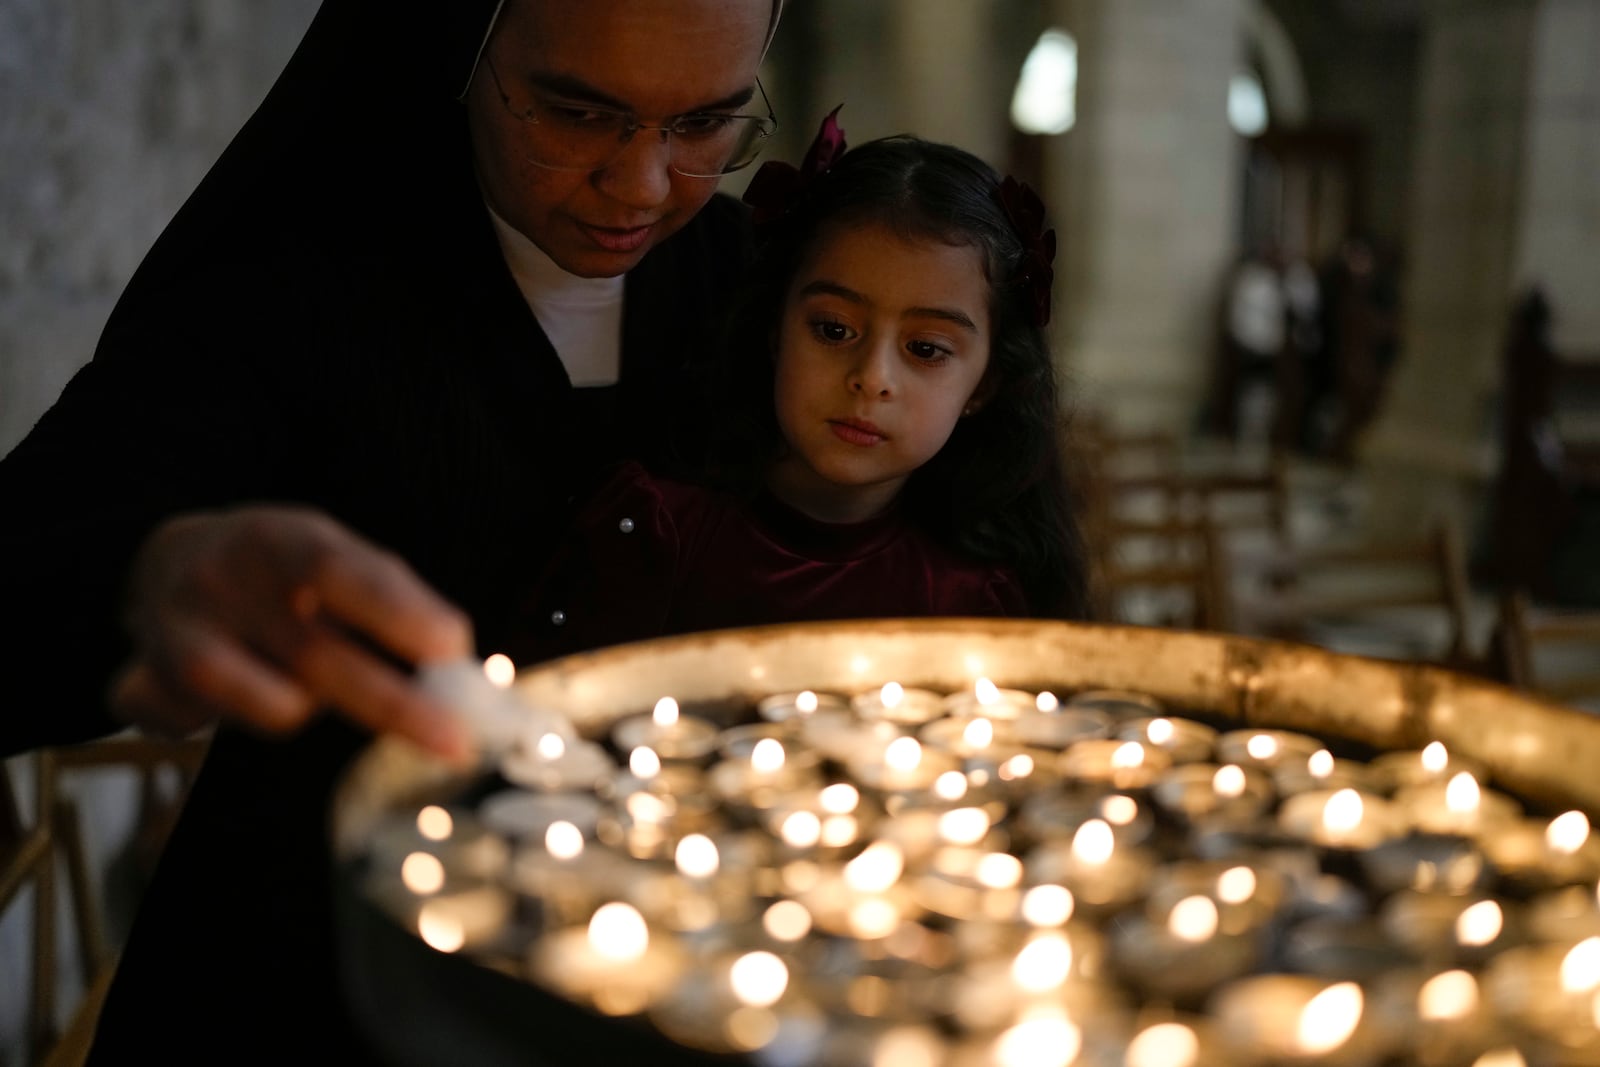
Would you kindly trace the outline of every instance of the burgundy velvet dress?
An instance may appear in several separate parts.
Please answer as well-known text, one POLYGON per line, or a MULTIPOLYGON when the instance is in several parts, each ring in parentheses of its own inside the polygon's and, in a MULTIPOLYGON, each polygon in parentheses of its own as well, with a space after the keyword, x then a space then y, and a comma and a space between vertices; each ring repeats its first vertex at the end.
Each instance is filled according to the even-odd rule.
POLYGON ((815 620, 921 616, 1024 616, 1030 611, 1015 573, 1005 566, 969 559, 937 543, 895 511, 861 523, 833 524, 817 521, 764 494, 748 502, 714 489, 654 477, 637 463, 621 466, 580 511, 564 547, 524 602, 520 631, 505 651, 522 663, 649 637, 742 626, 815 620))

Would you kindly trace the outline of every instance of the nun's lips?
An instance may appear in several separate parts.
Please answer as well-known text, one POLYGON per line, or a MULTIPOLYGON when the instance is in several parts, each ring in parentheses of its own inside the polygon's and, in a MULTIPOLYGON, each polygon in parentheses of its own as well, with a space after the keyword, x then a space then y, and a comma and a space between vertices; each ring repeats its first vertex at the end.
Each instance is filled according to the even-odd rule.
POLYGON ((577 227, 595 245, 605 251, 613 253, 628 253, 636 251, 647 242, 655 229, 654 223, 636 227, 623 228, 594 226, 578 221, 577 227))

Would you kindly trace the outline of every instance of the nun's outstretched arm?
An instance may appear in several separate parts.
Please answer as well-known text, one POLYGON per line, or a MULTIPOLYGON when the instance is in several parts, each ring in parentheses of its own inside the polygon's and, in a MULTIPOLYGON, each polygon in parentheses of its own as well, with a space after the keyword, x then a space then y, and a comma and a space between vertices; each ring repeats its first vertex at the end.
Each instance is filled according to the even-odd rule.
POLYGON ((156 527, 134 558, 125 617, 135 654, 112 685, 113 712, 146 730, 183 734, 221 720, 266 733, 291 733, 328 708, 376 731, 399 734, 455 762, 467 758, 468 744, 453 716, 413 685, 405 664, 462 658, 472 653, 471 628, 466 616, 426 585, 400 558, 364 540, 329 517, 308 509, 261 506, 179 516, 156 527))

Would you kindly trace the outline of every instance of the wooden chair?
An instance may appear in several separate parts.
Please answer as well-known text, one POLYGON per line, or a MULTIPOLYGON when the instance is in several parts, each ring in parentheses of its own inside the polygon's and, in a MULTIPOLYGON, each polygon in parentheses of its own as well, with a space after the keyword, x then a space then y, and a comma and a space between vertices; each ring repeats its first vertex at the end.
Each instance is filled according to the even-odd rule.
POLYGON ((1398 659, 1429 661, 1460 667, 1469 666, 1469 598, 1462 539, 1453 524, 1440 522, 1427 537, 1407 542, 1302 546, 1286 542, 1249 557, 1219 553, 1217 586, 1224 590, 1220 626, 1241 633, 1303 641, 1345 651, 1398 659))
POLYGON ((1491 647, 1491 659, 1495 674, 1508 684, 1535 692, 1561 702, 1590 706, 1600 712, 1600 612, 1546 612, 1533 610, 1525 593, 1519 589, 1502 598, 1491 647))
POLYGON ((124 735, 81 745, 41 750, 22 758, 31 763, 34 798, 32 824, 24 824, 8 763, 0 762, 0 913, 8 910, 25 888, 32 886, 32 991, 27 1036, 33 1059, 50 1067, 71 1067, 85 1058, 101 1006, 115 968, 115 953, 107 938, 102 898, 94 881, 77 803, 62 787, 64 775, 92 768, 129 768, 139 774, 141 795, 133 845, 142 873, 149 874, 202 760, 210 738, 171 740, 124 735), (58 861, 64 868, 84 992, 65 1027, 57 1026, 57 987, 59 944, 56 916, 59 890, 58 861), (176 789, 163 790, 159 779, 169 772, 177 774, 176 789))

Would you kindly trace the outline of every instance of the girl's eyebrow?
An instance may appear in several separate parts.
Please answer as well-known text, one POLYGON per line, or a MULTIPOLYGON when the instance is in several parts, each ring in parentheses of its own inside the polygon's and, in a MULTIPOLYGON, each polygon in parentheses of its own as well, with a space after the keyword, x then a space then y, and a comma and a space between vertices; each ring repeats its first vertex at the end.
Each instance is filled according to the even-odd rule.
MULTIPOLYGON (((627 103, 604 92, 575 77, 565 74, 535 72, 528 76, 531 83, 549 94, 577 102, 588 103, 633 115, 633 110, 627 103)), ((737 109, 749 103, 756 93, 753 85, 717 100, 698 105, 681 114, 696 114, 704 112, 737 109)))
MULTIPOLYGON (((978 330, 976 325, 968 315, 958 309, 933 307, 914 307, 906 309, 901 317, 933 318, 949 322, 976 334, 978 330)), ((799 292, 799 296, 830 295, 857 304, 863 305, 870 303, 864 295, 843 285, 824 279, 818 279, 807 284, 799 292)))

